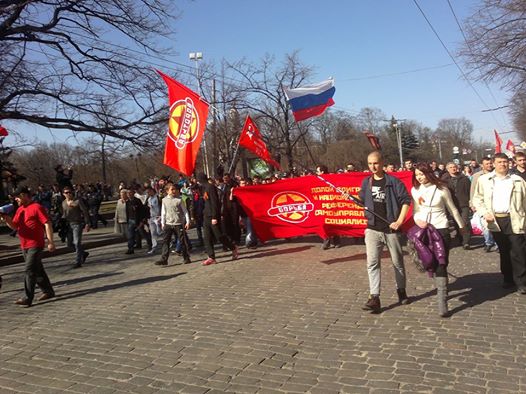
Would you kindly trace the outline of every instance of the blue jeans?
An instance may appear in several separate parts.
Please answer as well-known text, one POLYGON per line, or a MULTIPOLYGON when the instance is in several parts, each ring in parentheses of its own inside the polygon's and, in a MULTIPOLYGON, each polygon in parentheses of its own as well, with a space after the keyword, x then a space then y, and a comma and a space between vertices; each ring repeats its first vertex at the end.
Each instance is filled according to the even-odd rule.
POLYGON ((127 230, 128 234, 127 244, 128 248, 129 251, 133 251, 135 243, 136 226, 137 226, 135 219, 129 219, 128 222, 127 230))
POLYGON ((81 243, 82 239, 82 235, 84 224, 82 223, 69 223, 69 229, 67 237, 69 246, 73 246, 75 248, 76 256, 76 261, 75 259, 76 264, 82 264, 83 258, 84 250, 81 243))
POLYGON ((488 229, 484 229, 483 234, 484 238, 484 242, 486 246, 491 247, 495 245, 495 242, 493 238, 492 234, 488 229))

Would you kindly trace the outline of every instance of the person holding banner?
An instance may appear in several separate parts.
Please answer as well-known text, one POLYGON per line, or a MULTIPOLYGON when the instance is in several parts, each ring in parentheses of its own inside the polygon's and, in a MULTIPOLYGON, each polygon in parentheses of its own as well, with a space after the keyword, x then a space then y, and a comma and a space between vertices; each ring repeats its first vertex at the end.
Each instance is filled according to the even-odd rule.
POLYGON ((205 248, 208 257, 201 265, 210 265, 216 263, 214 245, 214 239, 215 239, 221 242, 225 248, 232 251, 232 260, 236 260, 238 257, 238 248, 228 236, 221 232, 220 218, 221 212, 220 201, 218 195, 217 188, 208 182, 208 178, 205 173, 200 173, 197 178, 198 181, 203 191, 204 206, 203 211, 203 232, 205 248))
POLYGON ((399 179, 384 172, 383 167, 383 158, 379 150, 369 153, 367 160, 369 169, 372 174, 363 180, 359 196, 366 208, 365 213, 367 220, 367 227, 365 231, 365 239, 367 259, 367 267, 369 279, 370 293, 368 300, 362 309, 377 313, 381 312, 380 292, 381 282, 381 254, 385 244, 388 248, 394 268, 398 296, 400 304, 406 304, 410 302, 406 292, 406 278, 400 234, 396 232, 404 222, 411 203, 411 198, 405 186, 399 179), (376 215, 388 219, 385 221, 379 220, 376 215))
POLYGON ((461 235, 466 231, 466 227, 460 214, 454 203, 446 182, 444 180, 437 178, 429 164, 425 163, 418 163, 413 174, 413 187, 411 191, 414 203, 414 220, 417 226, 424 228, 429 224, 433 225, 441 235, 445 251, 445 264, 437 264, 433 274, 435 284, 437 291, 437 298, 439 314, 442 317, 448 317, 447 292, 448 279, 447 266, 449 262, 449 250, 451 241, 447 213, 451 214, 458 226, 461 235))

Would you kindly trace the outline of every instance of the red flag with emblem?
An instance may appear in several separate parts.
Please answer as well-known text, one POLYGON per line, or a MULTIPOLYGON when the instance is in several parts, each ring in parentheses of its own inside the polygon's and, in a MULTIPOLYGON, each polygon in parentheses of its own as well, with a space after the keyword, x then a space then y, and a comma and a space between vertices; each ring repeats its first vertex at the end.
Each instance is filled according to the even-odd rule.
POLYGON ((509 139, 507 142, 506 146, 506 150, 510 152, 514 155, 515 153, 515 147, 512 141, 509 139))
POLYGON ((495 137, 495 153, 502 153, 502 151, 501 146, 503 142, 498 133, 495 129, 494 131, 495 137))
POLYGON ((8 136, 8 132, 7 129, 0 125, 0 137, 3 137, 8 136))
POLYGON ((169 114, 169 127, 166 140, 164 159, 163 163, 186 175, 190 175, 193 173, 198 152, 205 130, 209 104, 205 101, 197 94, 182 84, 163 73, 157 70, 159 74, 165 82, 168 88, 169 101, 170 107, 169 114))
POLYGON ((379 138, 372 133, 367 131, 365 132, 364 132, 366 137, 368 138, 369 142, 373 148, 373 149, 380 150, 381 150, 381 146, 379 140, 379 138))
POLYGON ((262 138, 262 136, 256 125, 250 117, 251 116, 247 116, 243 130, 242 130, 239 142, 239 145, 244 147, 254 153, 263 160, 279 170, 281 169, 279 163, 273 160, 269 152, 265 143, 262 138))

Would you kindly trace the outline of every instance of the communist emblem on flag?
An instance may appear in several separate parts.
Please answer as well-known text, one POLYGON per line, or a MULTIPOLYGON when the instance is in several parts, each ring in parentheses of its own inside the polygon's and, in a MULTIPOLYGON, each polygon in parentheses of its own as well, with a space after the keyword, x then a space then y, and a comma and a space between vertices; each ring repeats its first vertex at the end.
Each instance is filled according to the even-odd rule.
POLYGON ((283 221, 291 223, 302 223, 309 217, 309 213, 314 209, 313 203, 305 196, 303 194, 291 191, 287 191, 276 194, 272 199, 271 206, 266 213, 272 217, 276 217, 283 221))
POLYGON ((190 97, 186 97, 185 100, 179 100, 173 103, 170 109, 169 128, 168 136, 173 140, 177 149, 183 149, 188 144, 192 142, 197 138, 199 129, 199 118, 193 102, 190 97))

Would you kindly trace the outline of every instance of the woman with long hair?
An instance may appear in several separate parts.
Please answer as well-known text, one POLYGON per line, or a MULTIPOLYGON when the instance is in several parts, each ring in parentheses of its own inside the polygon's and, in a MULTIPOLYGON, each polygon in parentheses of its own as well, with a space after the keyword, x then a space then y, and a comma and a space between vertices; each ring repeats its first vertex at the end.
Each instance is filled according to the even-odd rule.
POLYGON ((448 281, 447 266, 449 262, 449 250, 451 238, 449 233, 447 211, 451 214, 458 225, 461 232, 465 231, 465 225, 453 201, 450 193, 445 182, 439 179, 427 163, 418 163, 413 174, 412 183, 413 187, 411 191, 414 202, 414 221, 419 227, 424 228, 429 224, 433 225, 439 232, 443 240, 446 256, 446 265, 438 265, 433 275, 437 293, 438 310, 441 317, 446 317, 449 315, 447 303, 447 287, 448 281))

